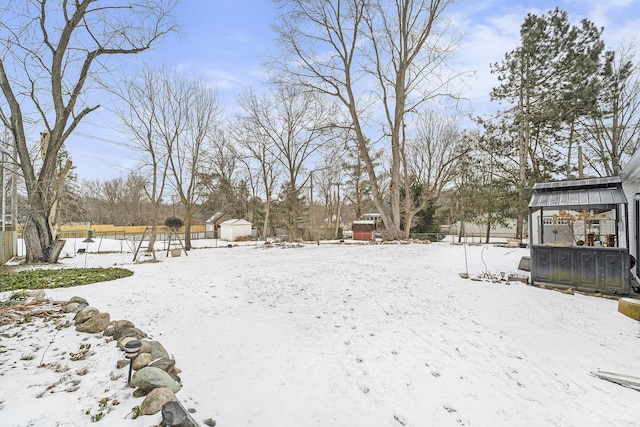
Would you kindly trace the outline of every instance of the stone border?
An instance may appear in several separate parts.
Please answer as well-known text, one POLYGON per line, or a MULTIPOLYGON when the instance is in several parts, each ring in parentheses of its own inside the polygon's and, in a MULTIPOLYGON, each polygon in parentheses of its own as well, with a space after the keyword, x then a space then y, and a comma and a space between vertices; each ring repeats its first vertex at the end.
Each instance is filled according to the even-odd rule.
MULTIPOLYGON (((198 427, 199 425, 192 417, 190 411, 185 409, 175 394, 180 391, 182 382, 178 374, 182 371, 176 367, 175 361, 160 342, 149 339, 145 332, 135 327, 134 323, 128 320, 111 320, 109 313, 101 312, 96 308, 89 305, 88 301, 81 297, 75 296, 67 301, 61 303, 63 313, 75 313, 74 320, 77 332, 82 332, 92 334, 102 333, 108 342, 115 341, 118 348, 124 352, 126 343, 138 339, 142 344, 138 355, 131 361, 127 359, 118 360, 117 368, 122 369, 131 365, 135 372, 131 378, 131 385, 136 388, 132 393, 133 397, 145 397, 136 415, 153 415, 162 412, 162 421, 160 426, 167 427, 198 427)), ((202 422, 210 427, 217 425, 215 421, 210 418, 202 422)))

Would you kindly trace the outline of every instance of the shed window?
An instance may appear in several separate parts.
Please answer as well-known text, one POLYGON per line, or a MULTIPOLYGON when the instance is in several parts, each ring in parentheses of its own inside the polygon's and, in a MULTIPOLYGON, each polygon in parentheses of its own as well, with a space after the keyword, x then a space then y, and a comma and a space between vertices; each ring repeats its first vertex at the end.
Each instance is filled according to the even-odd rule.
POLYGON ((571 210, 567 209, 557 210, 546 209, 541 217, 539 224, 542 229, 536 230, 542 238, 540 243, 551 245, 572 246, 586 246, 618 247, 616 232, 616 209, 604 210, 571 210))

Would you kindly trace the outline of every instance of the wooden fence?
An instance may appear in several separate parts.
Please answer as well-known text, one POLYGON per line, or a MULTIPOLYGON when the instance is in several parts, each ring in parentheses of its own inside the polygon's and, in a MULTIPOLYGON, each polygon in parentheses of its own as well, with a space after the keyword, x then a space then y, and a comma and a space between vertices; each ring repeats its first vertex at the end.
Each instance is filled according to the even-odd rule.
MULTIPOLYGON (((144 226, 115 226, 111 224, 94 224, 92 225, 77 225, 73 226, 69 225, 65 225, 61 226, 58 232, 58 237, 63 239, 68 238, 88 238, 90 229, 93 238, 109 238, 121 240, 125 240, 143 235, 146 228, 151 228, 144 226)), ((191 238, 205 238, 205 225, 191 225, 191 238)), ((157 227, 157 234, 159 239, 163 236, 167 234, 166 226, 162 225, 157 227)), ((182 238, 184 235, 184 226, 177 229, 182 238)))
POLYGON ((0 264, 4 264, 12 258, 17 255, 17 232, 9 231, 0 231, 0 264))

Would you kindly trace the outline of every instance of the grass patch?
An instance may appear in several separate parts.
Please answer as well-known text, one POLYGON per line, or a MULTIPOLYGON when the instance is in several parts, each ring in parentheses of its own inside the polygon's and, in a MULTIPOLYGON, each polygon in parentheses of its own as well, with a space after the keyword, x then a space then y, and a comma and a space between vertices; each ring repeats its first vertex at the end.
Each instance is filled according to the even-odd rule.
POLYGON ((12 291, 18 289, 28 289, 32 290, 57 288, 62 287, 71 287, 118 279, 131 276, 133 271, 121 268, 69 268, 67 269, 49 269, 25 270, 14 272, 0 271, 0 292, 12 291))

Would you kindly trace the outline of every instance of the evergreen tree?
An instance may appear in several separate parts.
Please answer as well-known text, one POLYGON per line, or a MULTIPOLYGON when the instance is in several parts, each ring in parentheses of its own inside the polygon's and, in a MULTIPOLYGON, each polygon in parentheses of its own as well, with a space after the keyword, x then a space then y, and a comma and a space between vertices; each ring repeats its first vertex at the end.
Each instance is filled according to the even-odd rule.
POLYGON ((304 221, 308 215, 306 197, 302 194, 303 188, 295 188, 289 183, 285 183, 282 188, 278 198, 274 203, 274 215, 277 221, 276 225, 285 228, 289 234, 295 237, 300 236, 300 231, 297 225, 304 221))
POLYGON ((507 53, 502 63, 492 65, 492 72, 498 75, 500 85, 491 91, 492 100, 507 101, 511 106, 505 113, 512 123, 505 130, 516 135, 518 175, 518 212, 516 238, 522 238, 528 203, 527 189, 534 171, 539 176, 558 172, 560 168, 558 154, 549 158, 550 153, 559 153, 559 142, 564 144, 564 148, 570 149, 574 136, 574 127, 578 117, 594 112, 599 86, 597 75, 599 57, 605 47, 600 38, 602 30, 597 28, 588 20, 582 20, 579 26, 570 25, 567 13, 557 8, 542 17, 529 13, 521 27, 521 44, 514 50, 507 53), (536 164, 537 157, 552 161, 536 164), (569 129, 568 134, 562 131, 569 129))

